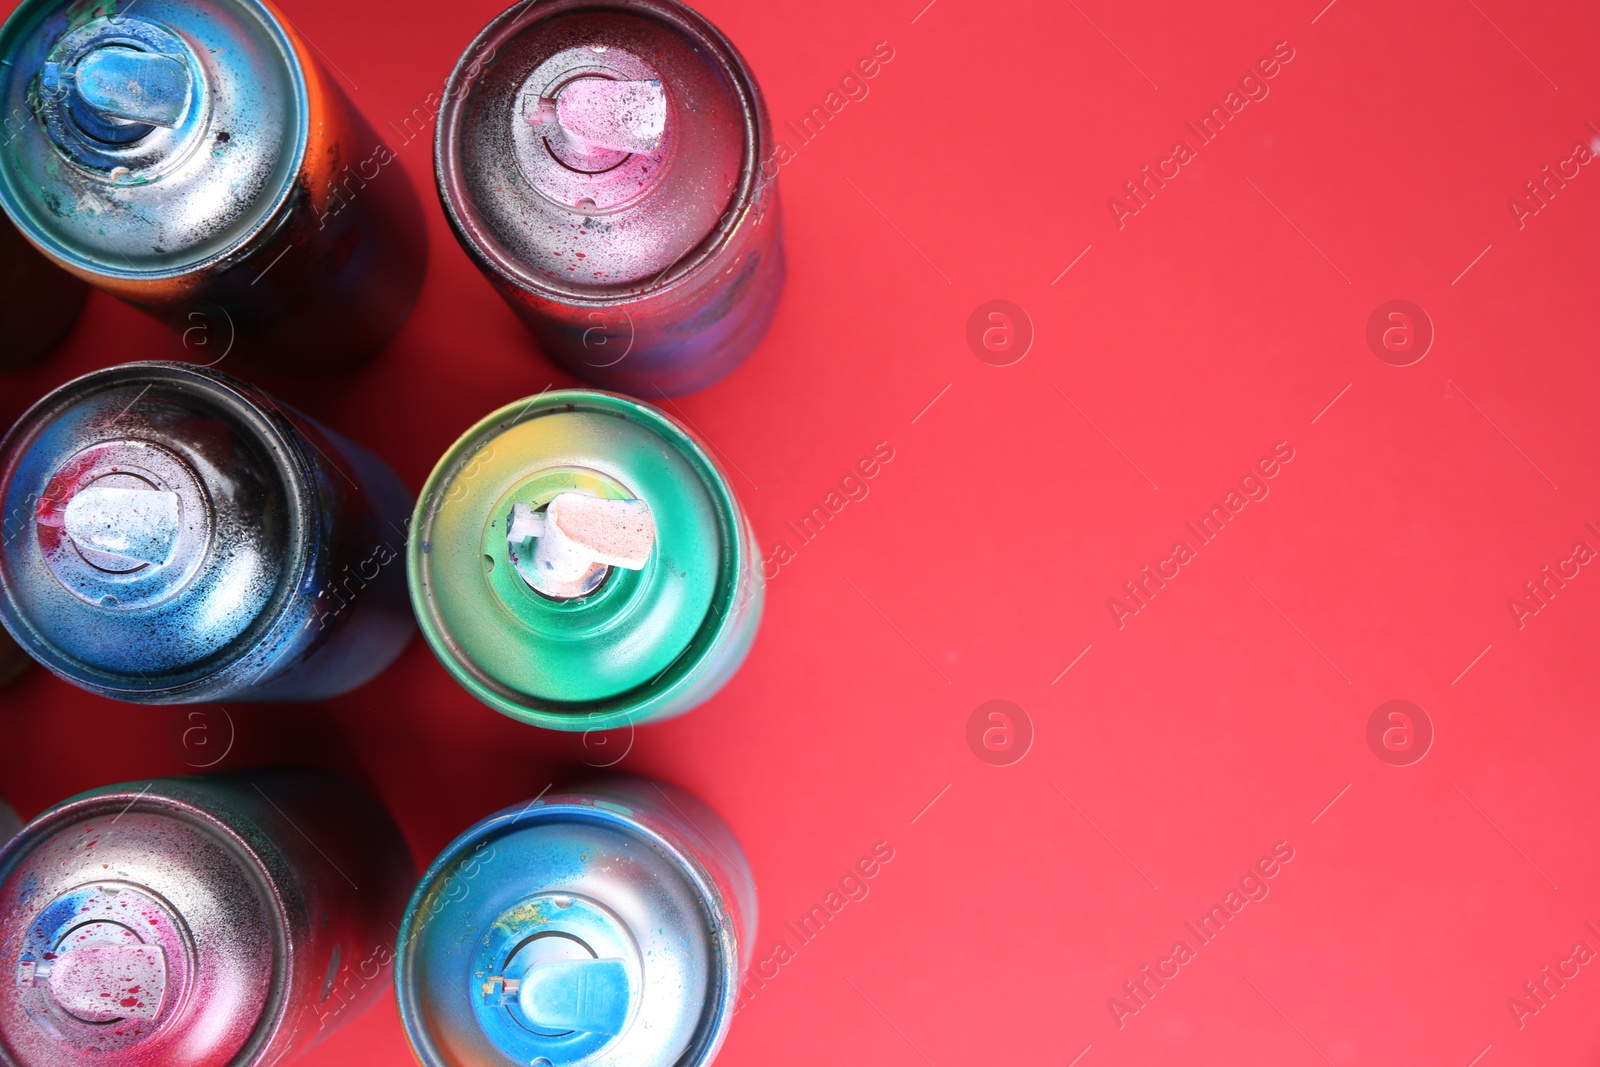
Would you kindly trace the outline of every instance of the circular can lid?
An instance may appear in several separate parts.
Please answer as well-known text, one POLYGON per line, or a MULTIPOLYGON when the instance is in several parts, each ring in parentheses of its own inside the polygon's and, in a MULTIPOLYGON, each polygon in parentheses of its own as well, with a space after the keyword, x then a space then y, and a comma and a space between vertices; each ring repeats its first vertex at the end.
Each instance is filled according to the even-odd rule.
POLYGON ((315 521, 316 505, 306 485, 303 456, 272 416, 256 404, 260 394, 225 376, 180 363, 132 363, 94 372, 56 389, 25 414, 0 443, 0 621, 40 661, 67 680, 106 695, 137 701, 171 700, 194 688, 262 668, 251 656, 266 646, 302 576, 308 522, 315 521))
POLYGON ((242 840, 186 801, 118 786, 64 803, 33 822, 0 855, 0 1009, 0 1059, 20 1067, 75 1067, 90 1062, 106 1067, 205 1067, 228 1062, 266 1036, 260 1027, 282 979, 283 913, 267 890, 267 871, 242 840))
POLYGON ((32 241, 75 270, 123 279, 152 280, 187 273, 236 253, 276 213, 293 191, 309 136, 309 106, 305 75, 291 35, 268 5, 252 0, 144 0, 123 6, 63 0, 25 0, 0 29, 0 104, 8 117, 0 147, 0 203, 32 241))
POLYGON ((736 230, 760 180, 761 137, 770 137, 759 90, 732 44, 702 16, 671 0, 544 0, 516 5, 492 22, 467 49, 450 78, 438 122, 436 160, 442 199, 456 230, 500 275, 518 287, 560 299, 604 302, 662 288, 709 258, 736 230))
POLYGON ((417 1056, 428 1067, 480 1067, 536 1064, 549 1067, 689 1067, 709 1062, 727 1032, 739 978, 738 922, 709 871, 694 854, 630 805, 599 795, 573 794, 536 800, 490 817, 458 837, 431 866, 414 895, 400 933, 395 972, 402 1020, 417 1056))
MULTIPOLYGON (((509 715, 556 729, 600 729, 673 713, 739 625, 739 599, 751 595, 746 575, 753 553, 739 506, 725 477, 691 434, 652 405, 607 393, 572 390, 548 392, 492 413, 461 437, 442 458, 423 489, 407 548, 411 595, 422 630, 444 665, 476 696, 509 715), (545 565, 522 534, 528 519, 549 519, 571 497, 633 503, 617 511, 630 534, 641 510, 654 522, 647 549, 631 561, 580 573, 584 590, 563 598, 550 595, 530 567, 545 565)), ((621 561, 627 554, 607 555, 604 536, 591 536, 587 559, 621 561)))

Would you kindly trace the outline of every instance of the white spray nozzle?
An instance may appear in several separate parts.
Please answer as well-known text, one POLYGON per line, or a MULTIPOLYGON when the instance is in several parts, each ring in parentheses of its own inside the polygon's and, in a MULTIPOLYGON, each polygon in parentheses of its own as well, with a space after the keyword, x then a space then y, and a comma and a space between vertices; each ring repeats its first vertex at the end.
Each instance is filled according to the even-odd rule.
POLYGON ((653 515, 646 501, 603 499, 576 492, 559 493, 541 513, 523 502, 514 505, 508 523, 508 547, 512 565, 532 588, 548 596, 565 599, 587 595, 598 586, 611 566, 640 571, 647 564, 655 543, 656 529, 653 515))
POLYGON ((92 485, 81 490, 68 501, 64 514, 65 532, 80 549, 105 554, 120 562, 138 565, 162 565, 170 559, 180 535, 181 525, 180 497, 174 492, 151 489, 116 488, 92 485))
POLYGON ((664 135, 666 119, 666 95, 659 80, 623 81, 599 77, 583 77, 568 83, 555 97, 555 117, 564 132, 587 151, 608 150, 633 153, 652 154, 658 149, 664 135))
POLYGON ((35 988, 46 987, 50 996, 62 1009, 90 1022, 103 1023, 127 1018, 150 1019, 158 1015, 168 980, 165 952, 159 945, 135 944, 99 944, 68 950, 52 961, 24 960, 19 971, 19 985, 35 988))

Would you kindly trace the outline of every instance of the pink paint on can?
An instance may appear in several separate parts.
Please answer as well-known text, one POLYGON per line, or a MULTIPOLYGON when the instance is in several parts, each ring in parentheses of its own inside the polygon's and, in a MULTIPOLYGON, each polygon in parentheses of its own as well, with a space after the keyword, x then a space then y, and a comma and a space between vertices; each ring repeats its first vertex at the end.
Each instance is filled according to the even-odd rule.
POLYGON ((435 170, 446 213, 465 249, 525 322, 546 354, 580 379, 605 388, 647 397, 691 391, 716 381, 742 363, 764 334, 774 314, 785 274, 770 118, 755 79, 731 43, 703 17, 673 0, 534 0, 516 5, 489 24, 462 56, 448 83, 438 121, 435 170))
POLYGON ((379 804, 337 778, 311 772, 279 771, 143 782, 102 788, 65 801, 34 820, 0 852, 0 1062, 19 1067, 253 1067, 285 1061, 379 997, 388 987, 393 932, 414 870, 398 830, 379 804))

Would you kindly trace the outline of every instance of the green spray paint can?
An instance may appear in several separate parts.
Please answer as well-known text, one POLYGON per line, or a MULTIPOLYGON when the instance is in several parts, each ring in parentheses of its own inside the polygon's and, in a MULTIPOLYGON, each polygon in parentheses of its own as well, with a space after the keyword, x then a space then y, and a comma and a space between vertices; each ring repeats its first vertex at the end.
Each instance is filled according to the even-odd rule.
POLYGON ((434 469, 421 495, 407 548, 412 602, 425 637, 445 668, 476 697, 510 717, 554 730, 589 731, 659 720, 683 713, 709 698, 734 674, 754 641, 765 591, 753 531, 726 477, 695 435, 653 405, 603 392, 563 389, 508 405, 476 424, 453 445, 434 469))

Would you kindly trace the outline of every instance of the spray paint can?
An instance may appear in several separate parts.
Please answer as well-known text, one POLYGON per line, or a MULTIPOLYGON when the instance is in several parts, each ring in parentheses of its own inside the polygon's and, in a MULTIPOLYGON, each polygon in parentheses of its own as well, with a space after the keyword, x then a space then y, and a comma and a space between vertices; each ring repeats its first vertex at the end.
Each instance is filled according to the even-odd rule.
POLYGON ((14 809, 4 800, 0 798, 0 845, 9 840, 21 829, 22 823, 14 809))
POLYGON ((572 374, 594 385, 642 396, 684 393, 718 381, 746 358, 771 323, 785 274, 771 122, 755 79, 731 43, 703 17, 671 0, 527 0, 497 17, 469 47, 449 80, 436 132, 436 173, 445 210, 463 246, 525 322, 544 352, 572 374))
POLYGON ((4 688, 21 677, 31 662, 30 658, 10 637, 4 630, 0 628, 0 689, 4 688))
POLYGON ((686 711, 707 699, 734 674, 755 638, 765 591, 753 532, 724 474, 694 436, 658 408, 614 394, 574 390, 547 392, 500 409, 463 434, 436 466, 419 500, 407 549, 412 604, 424 634, 444 666, 476 697, 509 716, 553 730, 588 731, 663 719, 686 711))
POLYGON ((129 363, 88 374, 52 392, 25 414, 0 443, 0 621, 32 656, 63 678, 94 693, 137 703, 317 700, 341 694, 373 678, 394 660, 413 631, 400 564, 412 499, 393 473, 373 456, 244 382, 187 363, 129 363))
POLYGON ((426 257, 426 236, 416 193, 383 144, 287 21, 263 0, 24 0, 0 30, 0 100, 6 132, 0 143, 0 203, 30 241, 63 268, 185 331, 185 345, 216 354, 231 349, 274 370, 311 371, 347 365, 377 349, 404 321, 420 288, 426 257))
POLYGON ((145 781, 96 789, 65 801, 33 820, 0 854, 0 1060, 12 1067, 265 1067, 296 1055, 380 997, 388 983, 394 932, 415 872, 399 830, 377 802, 339 779, 307 770, 145 781))
POLYGON ((89 287, 78 279, 55 267, 36 251, 8 221, 0 217, 0 373, 15 370, 44 356, 61 342, 76 321, 86 300, 89 287))
POLYGON ((726 1034, 756 928, 756 889, 746 861, 732 833, 707 807, 680 790, 637 779, 614 779, 558 795, 547 795, 491 816, 462 834, 433 862, 413 896, 401 928, 395 972, 401 1019, 416 1056, 424 1067, 479 1067, 536 1064, 546 1067, 697 1067, 713 1060, 726 1034))

